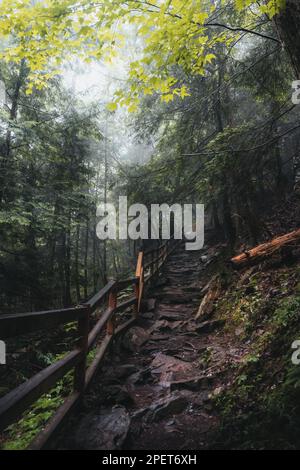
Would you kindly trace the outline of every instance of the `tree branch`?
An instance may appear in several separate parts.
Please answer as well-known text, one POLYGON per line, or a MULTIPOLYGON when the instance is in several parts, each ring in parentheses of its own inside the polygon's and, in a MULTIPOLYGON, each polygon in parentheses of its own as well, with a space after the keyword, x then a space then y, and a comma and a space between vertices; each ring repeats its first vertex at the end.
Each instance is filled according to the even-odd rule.
POLYGON ((271 36, 266 35, 246 28, 238 27, 231 27, 231 26, 220 23, 206 23, 202 26, 207 27, 211 27, 209 26, 216 27, 220 27, 235 32, 244 32, 248 34, 252 34, 262 38, 271 40, 277 43, 281 44, 280 40, 277 39, 271 36))

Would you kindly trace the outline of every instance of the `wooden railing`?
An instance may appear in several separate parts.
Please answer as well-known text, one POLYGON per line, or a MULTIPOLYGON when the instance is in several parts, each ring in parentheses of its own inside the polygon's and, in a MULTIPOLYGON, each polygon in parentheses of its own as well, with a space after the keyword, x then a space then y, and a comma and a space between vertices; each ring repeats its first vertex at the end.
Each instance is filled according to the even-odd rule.
POLYGON ((145 286, 156 277, 169 254, 174 250, 180 241, 176 240, 171 240, 163 243, 156 248, 139 253, 135 277, 120 281, 111 281, 85 304, 72 308, 30 313, 4 315, 0 316, 0 339, 2 340, 43 330, 49 330, 68 323, 77 322, 78 334, 79 339, 75 349, 68 353, 60 360, 44 369, 0 399, 0 432, 19 419, 24 412, 39 398, 53 388, 57 382, 65 376, 70 370, 74 369, 74 379, 73 392, 66 400, 31 444, 30 449, 40 449, 44 447, 50 438, 59 428, 65 419, 79 402, 96 373, 108 347, 114 337, 132 325, 140 312, 145 286), (118 294, 131 286, 134 288, 134 295, 122 303, 118 303, 118 294), (120 318, 116 315, 128 309, 133 306, 133 316, 125 322, 119 324, 120 318), (102 306, 102 311, 94 327, 90 330, 90 323, 91 315, 96 313, 102 306), (96 345, 96 353, 92 362, 87 368, 87 358, 89 351, 96 345), (100 334, 102 339, 97 346, 100 334))

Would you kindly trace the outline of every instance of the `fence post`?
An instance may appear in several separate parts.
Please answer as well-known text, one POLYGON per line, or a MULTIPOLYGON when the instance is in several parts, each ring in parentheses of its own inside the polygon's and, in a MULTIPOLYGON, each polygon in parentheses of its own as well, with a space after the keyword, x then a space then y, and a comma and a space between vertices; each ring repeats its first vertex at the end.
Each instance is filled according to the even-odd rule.
POLYGON ((139 313, 140 309, 141 300, 143 292, 144 276, 144 254, 145 253, 141 252, 139 254, 136 272, 137 283, 135 285, 136 305, 135 313, 137 318, 139 313))
POLYGON ((143 297, 144 285, 144 262, 142 259, 142 264, 139 287, 139 296, 138 309, 138 313, 140 310, 141 302, 143 297))
MULTIPOLYGON (((110 293, 109 295, 109 299, 108 306, 109 308, 114 310, 117 306, 117 289, 114 287, 110 293)), ((111 318, 108 320, 107 325, 107 334, 112 335, 114 334, 115 328, 115 321, 114 314, 112 314, 111 318)))
POLYGON ((88 345, 89 324, 90 314, 90 307, 86 305, 86 312, 78 321, 78 334, 79 338, 78 343, 78 347, 82 353, 82 357, 80 361, 75 368, 74 379, 74 390, 79 391, 77 392, 83 393, 85 387, 86 365, 87 361, 88 345))

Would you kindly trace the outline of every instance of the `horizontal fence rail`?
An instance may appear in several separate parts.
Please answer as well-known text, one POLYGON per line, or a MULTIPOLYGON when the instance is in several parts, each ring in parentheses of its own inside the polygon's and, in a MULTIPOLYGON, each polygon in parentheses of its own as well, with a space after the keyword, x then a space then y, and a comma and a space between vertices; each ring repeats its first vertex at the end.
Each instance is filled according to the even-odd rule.
POLYGON ((79 403, 84 393, 94 377, 113 338, 131 326, 135 321, 139 314, 146 286, 157 277, 166 259, 181 241, 171 239, 152 249, 139 253, 137 263, 135 277, 119 281, 109 281, 106 286, 84 304, 77 307, 49 311, 7 315, 0 316, 0 339, 6 339, 39 331, 52 329, 65 324, 77 322, 78 340, 73 351, 67 353, 64 357, 35 375, 0 399, 0 431, 4 430, 10 425, 16 422, 28 408, 45 393, 51 390, 59 380, 63 378, 70 370, 74 370, 74 380, 73 391, 28 448, 36 450, 45 447, 50 438, 60 427, 66 418, 79 403), (134 311, 132 318, 119 325, 116 321, 116 314, 123 312, 132 306, 134 311), (118 294, 131 287, 134 289, 134 296, 118 304, 118 294), (99 317, 92 329, 90 329, 91 316, 105 303, 106 307, 99 317), (89 351, 97 345, 96 353, 91 364, 87 368, 87 358, 89 351), (101 334, 101 342, 97 346, 101 334))
POLYGON ((48 311, 19 314, 1 315, 0 318, 0 335, 1 339, 6 339, 35 332, 41 330, 51 329, 64 324, 77 321, 86 314, 86 307, 82 306, 81 307, 48 311))

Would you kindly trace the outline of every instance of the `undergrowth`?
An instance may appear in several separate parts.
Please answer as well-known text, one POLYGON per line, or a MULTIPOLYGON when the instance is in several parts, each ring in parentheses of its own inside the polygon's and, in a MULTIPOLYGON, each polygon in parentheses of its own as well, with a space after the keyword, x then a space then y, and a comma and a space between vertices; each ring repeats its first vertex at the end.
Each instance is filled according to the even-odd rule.
POLYGON ((215 405, 220 414, 222 422, 214 447, 224 449, 232 448, 243 449, 296 449, 300 447, 300 366, 294 365, 291 360, 293 351, 290 347, 294 341, 300 339, 300 326, 299 322, 300 300, 299 268, 292 267, 273 271, 258 271, 243 283, 234 283, 218 305, 221 315, 227 318, 227 331, 239 330, 240 342, 248 345, 248 351, 238 364, 233 365, 233 380, 221 394, 214 398, 215 405))

